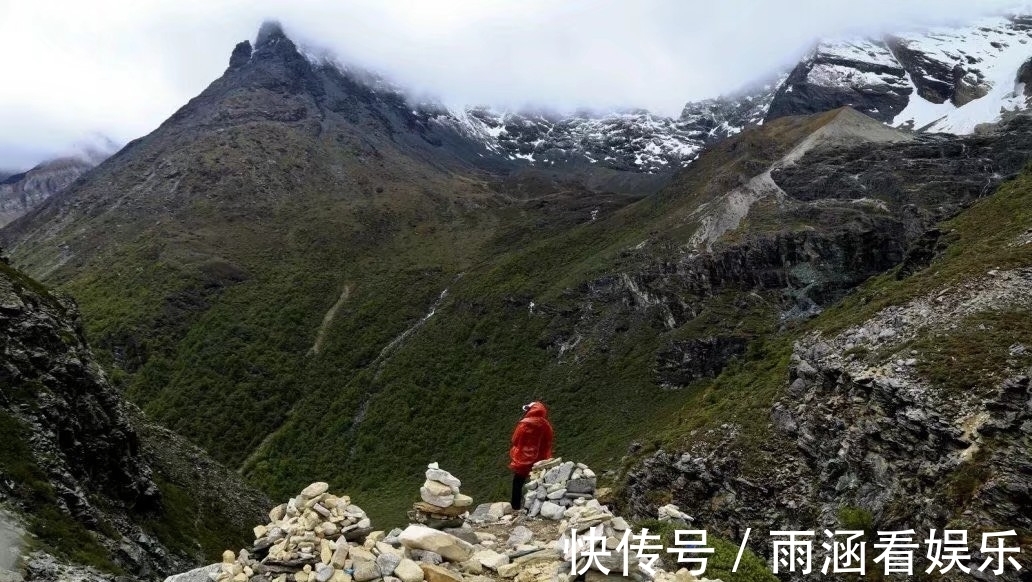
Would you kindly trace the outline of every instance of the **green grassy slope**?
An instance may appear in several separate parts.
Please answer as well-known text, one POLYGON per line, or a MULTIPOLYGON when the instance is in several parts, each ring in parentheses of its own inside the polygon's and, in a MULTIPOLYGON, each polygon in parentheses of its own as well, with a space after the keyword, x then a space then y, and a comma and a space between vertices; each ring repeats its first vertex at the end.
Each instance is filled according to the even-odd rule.
POLYGON ((0 493, 4 511, 21 517, 26 528, 25 550, 40 550, 75 564, 92 566, 116 574, 133 574, 146 569, 170 571, 202 559, 215 559, 227 543, 244 544, 251 536, 252 521, 262 515, 268 503, 262 495, 175 437, 163 439, 161 454, 156 456, 149 423, 131 415, 96 367, 90 349, 83 344, 77 313, 70 301, 0 261, 0 324, 0 444, 0 493), (167 551, 138 558, 133 545, 142 532, 154 536, 167 551))
MULTIPOLYGON (((672 340, 733 332, 750 338, 775 329, 777 296, 743 299, 736 293, 694 297, 696 316, 676 329, 666 330, 651 313, 600 302, 596 320, 571 351, 559 356, 556 343, 578 341, 569 335, 582 315, 584 285, 595 279, 673 257, 695 229, 675 219, 724 190, 710 186, 716 180, 740 180, 756 167, 765 167, 825 120, 784 120, 764 133, 748 132, 739 143, 718 147, 712 162, 695 167, 657 199, 645 199, 592 222, 538 237, 526 247, 510 249, 475 266, 449 285, 449 294, 434 314, 387 359, 340 378, 332 378, 339 357, 330 352, 310 365, 309 397, 244 469, 257 480, 285 493, 297 484, 296 476, 316 474, 366 500, 375 515, 396 522, 417 491, 423 462, 439 461, 460 477, 478 499, 505 497, 508 438, 522 402, 541 397, 552 407, 557 436, 557 453, 604 468, 618 468, 630 442, 648 438, 680 419, 674 411, 710 392, 701 386, 670 392, 657 387, 654 370, 657 350, 672 340), (644 254, 629 251, 644 238, 651 238, 653 249, 644 254)), ((335 333, 345 339, 360 331, 361 322, 343 316, 335 333)))
MULTIPOLYGON (((652 446, 685 451, 698 441, 708 439, 705 431, 731 421, 743 428, 734 445, 744 454, 743 475, 768 474, 775 468, 777 448, 792 445, 778 441, 767 420, 772 404, 785 395, 793 341, 815 331, 833 333, 864 322, 886 307, 902 305, 914 299, 957 288, 998 271, 1032 267, 1032 167, 958 215, 940 225, 942 250, 927 266, 906 277, 897 268, 871 279, 806 324, 789 327, 754 346, 744 360, 730 366, 715 380, 700 383, 695 392, 668 415, 673 420, 660 427, 652 446)), ((1032 345, 1032 313, 1025 309, 985 310, 945 330, 928 330, 897 350, 919 360, 915 372, 935 390, 993 395, 1002 380, 1032 367, 1032 353, 1013 354, 1009 349, 1015 345, 1032 345)), ((964 481, 970 473, 988 477, 980 463, 989 457, 985 449, 956 478, 964 481)), ((891 354, 870 355, 887 361, 900 356, 891 354)))
MULTIPOLYGON (((541 397, 553 408, 558 453, 605 469, 619 467, 630 442, 706 423, 754 415, 775 391, 774 371, 786 356, 783 344, 755 339, 776 332, 786 299, 778 288, 754 291, 748 285, 685 290, 674 276, 701 221, 695 211, 752 178, 836 115, 780 119, 715 146, 659 193, 639 200, 552 184, 514 199, 502 178, 425 159, 397 145, 375 115, 278 88, 229 87, 228 76, 157 131, 103 165, 82 185, 38 215, 13 226, 22 234, 15 255, 20 264, 80 299, 93 344, 101 349, 118 385, 153 418, 190 438, 279 498, 318 478, 350 492, 382 526, 402 521, 404 507, 415 498, 424 464, 436 460, 467 482, 467 491, 479 500, 504 497, 508 438, 522 402, 541 397), (657 352, 676 341, 725 335, 753 342, 745 356, 717 381, 699 381, 680 390, 663 390, 656 378, 657 352), (645 273, 665 295, 661 300, 637 297, 621 281, 645 273), (588 215, 594 201, 605 209, 593 222, 588 215), (326 327, 326 313, 340 301, 326 327)), ((738 250, 746 258, 757 239, 766 244, 784 231, 809 232, 813 220, 731 232, 713 248, 738 250)))
MULTIPOLYGON (((255 163, 254 127, 206 137, 214 142, 173 154, 168 164, 184 163, 176 190, 208 193, 188 200, 186 209, 160 221, 122 224, 108 213, 84 217, 90 239, 102 252, 59 266, 50 276, 81 301, 91 338, 114 368, 113 377, 152 418, 190 437, 229 465, 238 466, 275 496, 287 495, 306 482, 324 478, 364 499, 377 519, 397 522, 418 489, 421 466, 436 459, 467 481, 470 493, 481 499, 504 494, 507 439, 524 401, 543 397, 553 408, 560 453, 604 467, 618 464, 631 441, 651 433, 695 391, 663 391, 655 385, 655 353, 667 341, 721 332, 755 336, 774 326, 773 304, 754 298, 743 304, 732 294, 699 299, 694 320, 666 331, 654 313, 599 303, 604 311, 573 350, 560 357, 556 348, 577 324, 587 281, 675 256, 695 228, 676 219, 722 190, 709 184, 744 179, 752 169, 768 164, 823 121, 811 119, 779 121, 763 134, 748 132, 737 144, 724 147, 656 199, 615 201, 597 221, 589 221, 578 191, 540 211, 534 203, 503 202, 482 182, 459 175, 434 173, 399 157, 372 170, 334 144, 303 145, 290 128, 259 128, 281 150, 275 159, 302 159, 300 168, 280 163, 264 177, 219 172, 213 183, 201 158, 233 168, 255 163), (326 328, 320 353, 310 353, 325 316, 347 286, 349 293, 326 328), (422 319, 446 288, 448 292, 431 318, 381 356, 388 344, 422 319), (646 237, 652 242, 648 252, 628 251, 646 237), (347 179, 342 185, 332 173, 343 166, 347 179), (277 197, 269 181, 291 193, 277 197)), ((44 244, 24 250, 19 258, 30 268, 46 269, 51 260, 44 244)))

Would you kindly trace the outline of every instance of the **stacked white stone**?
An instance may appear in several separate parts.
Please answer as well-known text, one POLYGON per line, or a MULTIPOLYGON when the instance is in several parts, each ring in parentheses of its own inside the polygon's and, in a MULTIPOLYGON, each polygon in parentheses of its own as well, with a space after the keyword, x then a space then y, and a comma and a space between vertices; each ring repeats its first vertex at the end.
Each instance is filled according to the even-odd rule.
POLYGON ((420 490, 421 501, 414 504, 413 508, 416 512, 435 519, 448 519, 457 517, 467 512, 473 500, 470 496, 460 493, 461 481, 449 472, 440 468, 437 462, 429 464, 425 474, 426 479, 420 490))
MULTIPOLYGON (((606 538, 606 546, 612 551, 631 527, 595 499, 575 498, 572 506, 565 508, 558 528, 546 521, 505 514, 509 503, 484 504, 482 514, 489 521, 478 527, 468 522, 456 528, 443 531, 416 524, 389 532, 370 531, 369 518, 345 496, 328 494, 326 483, 314 483, 292 500, 270 511, 270 524, 255 527, 256 542, 253 551, 225 552, 223 562, 168 578, 166 582, 406 582, 575 582, 576 574, 588 565, 582 545, 576 564, 571 564, 570 541, 576 531, 579 544, 584 544, 589 533, 606 538)), ((697 582, 685 569, 670 574, 653 564, 654 572, 642 567, 641 559, 628 572, 634 582, 697 582)), ((623 567, 621 553, 614 551, 608 556, 595 555, 595 561, 619 573, 623 567)), ((589 582, 603 582, 606 578, 594 562, 584 578, 589 582)), ((432 465, 433 475, 427 479, 445 483, 451 480, 432 465)), ((545 471, 561 466, 561 462, 542 465, 545 471)))
POLYGON ((252 552, 242 549, 238 555, 230 551, 224 552, 223 561, 214 579, 220 582, 246 582, 250 580, 266 580, 272 582, 351 582, 354 577, 346 572, 353 567, 352 546, 349 542, 362 540, 372 531, 371 521, 360 507, 351 503, 350 497, 328 494, 328 483, 316 482, 307 487, 297 496, 271 510, 269 514, 270 523, 254 527, 255 541, 252 552), (252 553, 256 556, 263 555, 261 559, 252 558, 252 553))
POLYGON ((680 510, 678 506, 674 504, 668 504, 658 508, 657 512, 659 521, 670 522, 682 525, 692 522, 694 518, 680 510))
POLYGON ((562 519, 566 509, 575 505, 579 499, 581 504, 594 498, 597 485, 596 474, 584 464, 570 461, 564 462, 560 457, 537 462, 532 468, 525 495, 525 506, 530 517, 538 516, 557 521, 562 519))

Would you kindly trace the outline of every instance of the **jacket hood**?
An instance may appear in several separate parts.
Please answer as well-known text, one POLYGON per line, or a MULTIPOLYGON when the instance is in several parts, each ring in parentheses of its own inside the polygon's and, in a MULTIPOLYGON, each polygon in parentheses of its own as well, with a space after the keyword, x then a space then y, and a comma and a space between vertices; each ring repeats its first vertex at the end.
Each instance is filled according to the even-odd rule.
POLYGON ((547 418, 548 411, 546 406, 540 402, 533 402, 530 407, 525 414, 525 418, 530 418, 534 417, 547 418))

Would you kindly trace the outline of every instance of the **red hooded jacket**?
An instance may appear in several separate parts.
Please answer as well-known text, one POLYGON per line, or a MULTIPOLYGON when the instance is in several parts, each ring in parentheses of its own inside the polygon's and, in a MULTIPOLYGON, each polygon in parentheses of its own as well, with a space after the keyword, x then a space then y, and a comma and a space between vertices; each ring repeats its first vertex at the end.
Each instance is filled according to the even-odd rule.
POLYGON ((510 470, 519 475, 528 475, 534 463, 552 457, 553 429, 547 418, 547 408, 541 402, 534 402, 516 426, 511 439, 510 460, 509 466, 510 470))

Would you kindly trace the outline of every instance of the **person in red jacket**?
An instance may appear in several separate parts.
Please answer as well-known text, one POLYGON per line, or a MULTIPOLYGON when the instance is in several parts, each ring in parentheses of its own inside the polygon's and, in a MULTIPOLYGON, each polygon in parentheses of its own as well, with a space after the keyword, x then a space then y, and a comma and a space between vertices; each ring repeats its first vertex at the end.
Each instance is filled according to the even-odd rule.
POLYGON ((520 509, 523 497, 522 490, 535 463, 552 457, 553 429, 547 418, 547 407, 541 402, 535 401, 523 407, 525 414, 517 424, 511 438, 510 459, 509 467, 513 474, 512 496, 511 503, 514 511, 520 509))

